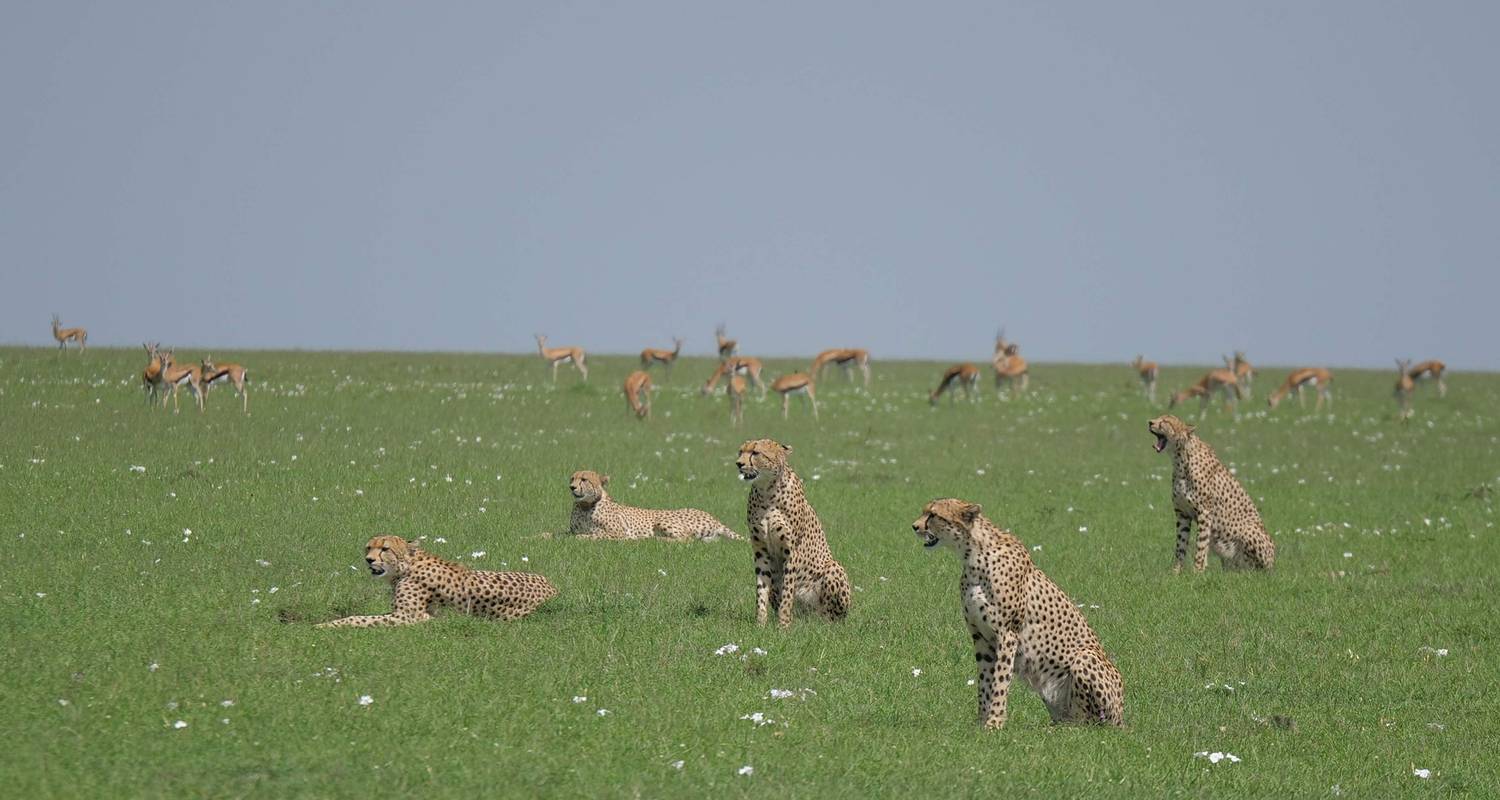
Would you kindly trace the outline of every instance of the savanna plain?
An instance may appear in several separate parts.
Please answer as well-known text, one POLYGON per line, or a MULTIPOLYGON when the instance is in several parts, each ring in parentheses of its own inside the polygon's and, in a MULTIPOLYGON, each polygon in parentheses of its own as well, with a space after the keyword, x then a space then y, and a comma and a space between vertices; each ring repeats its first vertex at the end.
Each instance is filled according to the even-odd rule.
MULTIPOLYGON (((1127 365, 1034 365, 1030 393, 1002 403, 983 381, 980 402, 927 403, 944 364, 874 362, 873 389, 864 393, 832 369, 819 387, 820 423, 799 397, 783 422, 777 398, 748 401, 744 428, 731 429, 726 397, 698 395, 713 361, 684 358, 659 384, 650 421, 629 417, 619 387, 634 358, 591 357, 589 384, 565 368, 556 386, 538 356, 222 352, 250 368, 250 415, 227 388, 214 389, 205 414, 145 408, 140 385, 142 352, 95 348, 82 355, 0 348, 0 535, 8 549, 0 589, 5 794, 14 797, 710 796, 962 796, 1279 797, 1500 796, 1495 497, 1500 485, 1500 375, 1451 372, 1447 398, 1420 385, 1411 422, 1397 420, 1392 371, 1335 370, 1333 412, 1264 404, 1286 367, 1264 367, 1237 418, 1216 407, 1195 423, 1255 499, 1280 551, 1273 573, 1170 574, 1174 537, 1168 457, 1154 453, 1145 422, 1155 414, 1127 365), (972 501, 1026 542, 1036 563, 1080 605, 1125 679, 1125 729, 1052 726, 1037 695, 1018 686, 1004 731, 977 729, 974 660, 958 597, 959 561, 949 550, 924 551, 909 526, 926 501, 949 495, 972 501), (783 440, 856 590, 844 624, 803 617, 788 631, 754 626, 753 567, 748 543, 597 542, 568 538, 568 474, 584 467, 609 474, 616 501, 653 508, 702 507, 744 534, 746 491, 732 463, 740 441, 761 436, 783 440), (320 620, 389 610, 389 590, 362 567, 363 541, 377 532, 425 538, 428 550, 479 569, 538 571, 562 592, 530 618, 507 624, 447 613, 404 629, 314 630, 320 620)), ((1190 383, 1204 368, 1164 367, 1159 397, 1190 383)), ((767 379, 807 361, 767 359, 767 379)))

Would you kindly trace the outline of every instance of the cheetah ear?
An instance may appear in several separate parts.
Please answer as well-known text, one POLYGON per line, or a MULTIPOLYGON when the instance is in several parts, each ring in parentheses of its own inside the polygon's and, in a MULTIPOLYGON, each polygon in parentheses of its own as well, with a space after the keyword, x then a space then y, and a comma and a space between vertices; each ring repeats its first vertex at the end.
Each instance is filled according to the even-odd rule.
POLYGON ((610 480, 610 475, 600 475, 600 487, 607 486, 610 480))
POLYGON ((793 452, 792 446, 785 444, 780 444, 784 454, 789 455, 793 452))
POLYGON ((957 511, 961 522, 966 526, 972 526, 977 520, 982 512, 982 505, 969 503, 964 505, 957 511))
POLYGON ((1190 436, 1194 434, 1196 430, 1196 425, 1190 424, 1185 424, 1185 436, 1190 436))

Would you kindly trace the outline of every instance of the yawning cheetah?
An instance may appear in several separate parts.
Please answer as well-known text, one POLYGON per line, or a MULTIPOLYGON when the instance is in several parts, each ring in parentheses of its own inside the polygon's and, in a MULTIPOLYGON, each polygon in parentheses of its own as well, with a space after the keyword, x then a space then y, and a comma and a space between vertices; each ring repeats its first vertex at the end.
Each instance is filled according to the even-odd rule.
POLYGON ((1210 546, 1220 557, 1226 568, 1272 568, 1275 557, 1275 544, 1266 532, 1255 505, 1236 479, 1222 463, 1209 445, 1196 436, 1195 427, 1170 414, 1151 419, 1147 427, 1155 437, 1154 449, 1159 453, 1169 449, 1173 460, 1173 497, 1178 531, 1174 573, 1180 572, 1186 555, 1191 526, 1197 522, 1198 534, 1194 558, 1194 571, 1205 570, 1210 546))

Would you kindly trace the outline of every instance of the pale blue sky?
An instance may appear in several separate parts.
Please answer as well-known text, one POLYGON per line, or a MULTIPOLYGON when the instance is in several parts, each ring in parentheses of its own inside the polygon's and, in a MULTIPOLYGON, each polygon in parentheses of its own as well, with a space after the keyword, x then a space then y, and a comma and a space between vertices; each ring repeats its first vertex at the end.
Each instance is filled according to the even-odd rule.
POLYGON ((720 320, 751 354, 788 354, 858 344, 879 357, 985 358, 1002 322, 1032 360, 1123 361, 1138 352, 1169 362, 1207 363, 1236 345, 1258 363, 1391 366, 1392 356, 1446 359, 1454 369, 1500 367, 1493 305, 1500 296, 1499 4, 1491 2, 811 3, 12 2, 0 26, 0 342, 48 344, 49 313, 90 328, 92 345, 161 341, 186 346, 526 351, 535 331, 603 353, 666 345, 674 332, 704 353, 720 320))

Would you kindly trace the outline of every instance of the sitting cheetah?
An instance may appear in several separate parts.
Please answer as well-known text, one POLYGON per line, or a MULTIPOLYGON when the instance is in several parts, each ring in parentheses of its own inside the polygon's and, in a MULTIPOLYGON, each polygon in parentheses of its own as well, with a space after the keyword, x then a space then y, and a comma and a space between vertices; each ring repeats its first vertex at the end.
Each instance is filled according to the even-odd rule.
POLYGON ((451 606, 474 615, 504 620, 520 619, 557 594, 557 589, 543 576, 528 573, 481 571, 442 559, 421 549, 418 543, 395 536, 381 535, 368 540, 365 559, 373 576, 389 581, 394 589, 393 611, 389 614, 351 616, 320 624, 315 627, 374 627, 412 624, 430 619, 432 604, 451 606))
POLYGON ((1194 570, 1200 572, 1206 568, 1209 546, 1219 555, 1226 569, 1252 568, 1269 569, 1274 565, 1275 547, 1254 504, 1236 479, 1220 461, 1210 446, 1195 435, 1195 427, 1168 413, 1151 420, 1147 428, 1157 438, 1153 448, 1159 453, 1170 448, 1173 461, 1173 498, 1177 522, 1177 545, 1173 573, 1180 572, 1186 555, 1190 529, 1195 520, 1199 528, 1194 558, 1194 570))
POLYGON ((796 603, 811 607, 832 621, 846 618, 851 600, 851 585, 844 567, 832 557, 821 523, 805 497, 803 482, 786 461, 793 448, 769 439, 746 441, 740 448, 736 462, 741 478, 753 483, 748 502, 748 522, 754 553, 757 588, 756 623, 766 625, 769 610, 775 609, 780 627, 790 627, 796 603))
POLYGON ((707 512, 695 509, 657 510, 631 507, 614 502, 605 490, 610 476, 584 470, 573 473, 570 479, 570 490, 575 500, 568 531, 582 538, 599 539, 640 539, 658 536, 675 540, 713 540, 718 538, 737 539, 743 538, 707 512))
POLYGON ((962 553, 964 568, 960 585, 964 614, 972 637, 979 674, 979 723, 986 729, 1001 729, 1006 721, 1008 688, 1013 675, 1018 675, 1040 694, 1055 723, 1080 722, 1123 726, 1123 685, 1120 673, 1102 649, 1092 629, 1068 596, 1034 565, 1023 542, 983 516, 981 506, 950 498, 930 502, 912 527, 926 548, 946 543, 962 553))

